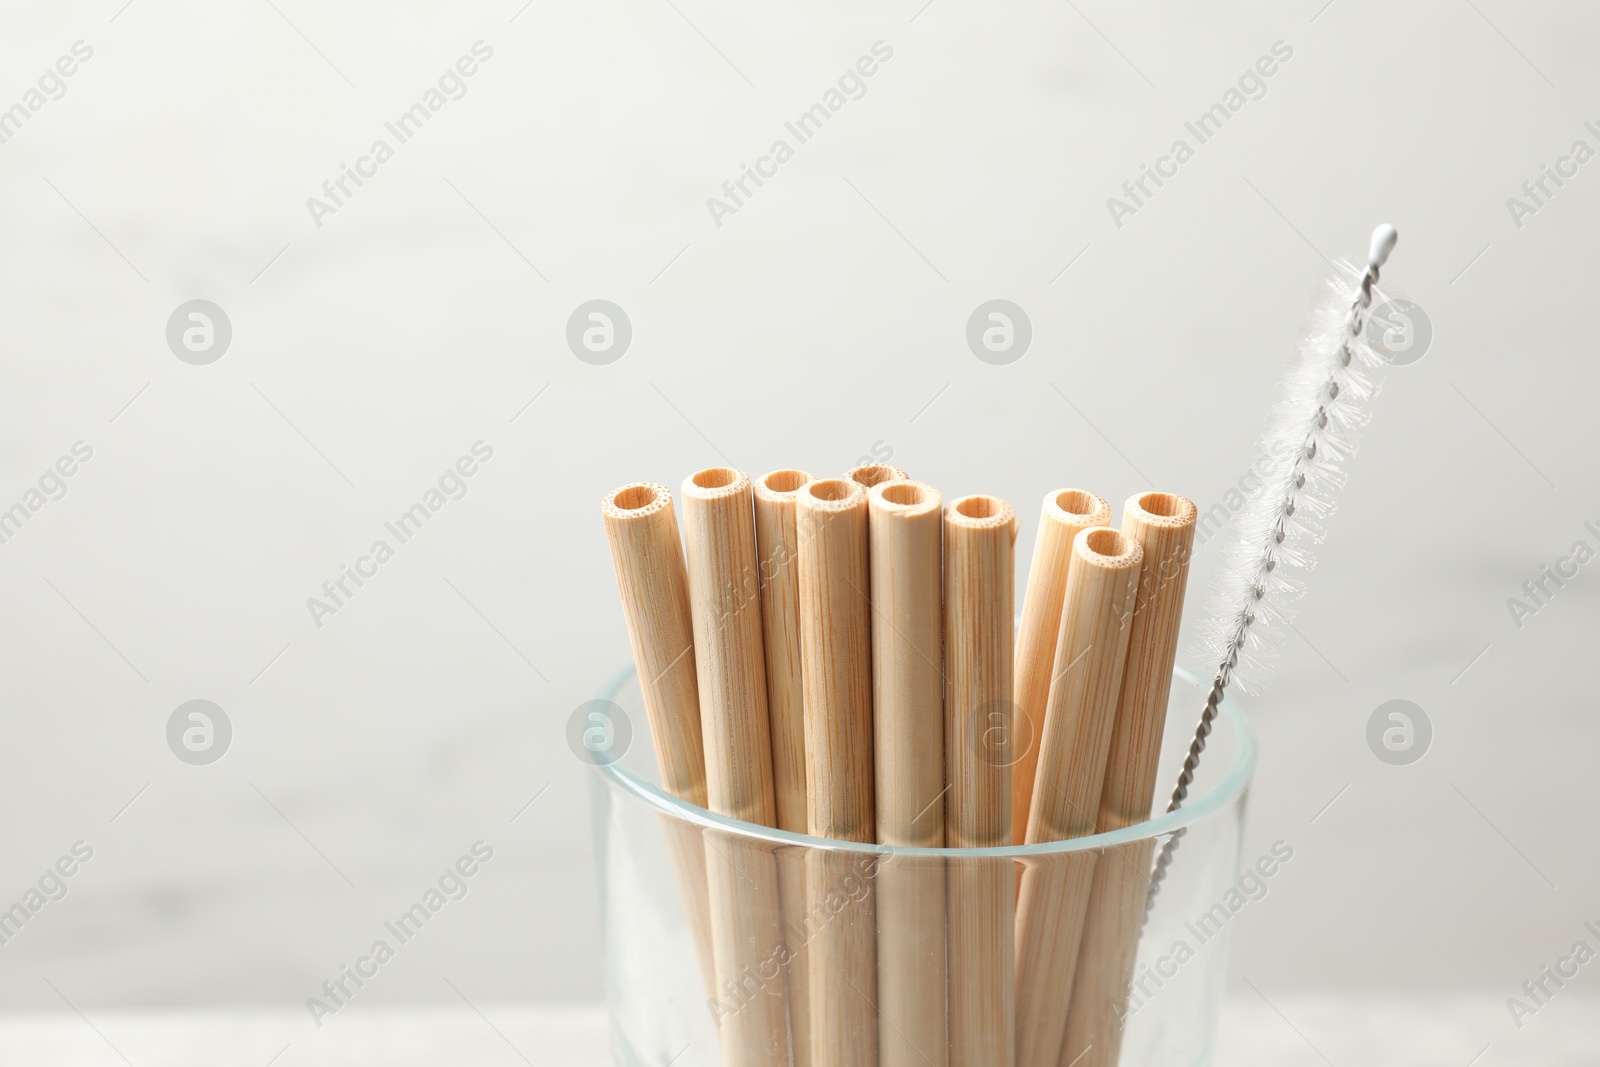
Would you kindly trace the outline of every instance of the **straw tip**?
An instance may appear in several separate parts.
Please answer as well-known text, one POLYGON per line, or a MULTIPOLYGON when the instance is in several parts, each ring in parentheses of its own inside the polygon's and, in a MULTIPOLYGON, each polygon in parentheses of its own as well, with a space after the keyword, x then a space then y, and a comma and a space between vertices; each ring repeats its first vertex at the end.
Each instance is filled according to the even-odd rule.
POLYGON ((889 482, 910 480, 904 469, 888 464, 868 463, 853 467, 843 476, 847 479, 855 482, 869 491, 877 486, 889 482))
POLYGON ((614 490, 602 499, 602 512, 608 519, 638 519, 672 507, 672 495, 666 487, 657 483, 637 482, 625 485, 614 490))
POLYGON ((941 494, 932 485, 912 480, 906 479, 878 483, 868 492, 869 506, 873 514, 894 515, 908 518, 923 515, 936 515, 942 512, 943 504, 941 494))
POLYGON ((1192 501, 1177 494, 1154 490, 1136 494, 1128 499, 1124 506, 1125 523, 1131 520, 1145 526, 1175 529, 1192 526, 1197 522, 1198 510, 1192 501))
POLYGON ((867 490, 854 480, 841 478, 811 480, 797 491, 797 503, 802 509, 826 512, 843 512, 859 507, 865 509, 867 501, 867 490))
POLYGON ((1044 497, 1043 512, 1044 521, 1073 525, 1106 526, 1110 524, 1113 512, 1110 503, 1096 494, 1083 490, 1066 488, 1051 491, 1044 497))
POLYGON ((685 478, 682 484, 681 491, 685 500, 714 500, 737 496, 747 491, 750 483, 744 471, 729 467, 712 467, 697 471, 685 478))
POLYGON ((805 471, 789 468, 781 468, 762 475, 753 481, 754 493, 758 499, 775 502, 792 501, 800 489, 810 482, 816 480, 814 475, 805 471))
POLYGON ((999 528, 1006 527, 1012 530, 1014 541, 1018 526, 1015 512, 1010 504, 999 498, 983 494, 975 494, 955 499, 947 504, 944 511, 946 522, 954 526, 975 529, 999 528))
POLYGON ((1142 563, 1144 555, 1143 545, 1134 536, 1109 527, 1092 527, 1080 531, 1073 541, 1073 552, 1076 557, 1086 561, 1099 570, 1125 570, 1142 563))

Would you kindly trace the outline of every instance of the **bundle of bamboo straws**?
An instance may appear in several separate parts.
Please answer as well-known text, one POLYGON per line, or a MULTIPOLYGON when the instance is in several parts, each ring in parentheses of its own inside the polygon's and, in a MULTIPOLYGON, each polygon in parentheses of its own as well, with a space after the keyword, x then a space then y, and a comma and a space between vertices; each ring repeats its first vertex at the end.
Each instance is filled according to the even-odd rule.
MULTIPOLYGON (((894 467, 868 464, 828 480, 790 469, 757 479, 722 466, 693 473, 682 485, 683 544, 668 489, 648 482, 623 486, 601 505, 663 783, 672 794, 725 816, 816 837, 920 848, 982 848, 1065 840, 1149 820, 1195 527, 1196 507, 1176 494, 1144 492, 1126 502, 1120 532, 1105 499, 1073 488, 1047 494, 1020 621, 1014 623, 1015 510, 1002 499, 974 494, 943 504, 939 492, 894 467)), ((948 859, 889 851, 863 865, 860 852, 773 847, 665 819, 726 1067, 1113 1067, 1120 1054, 1122 1017, 1144 912, 1153 841, 1029 860, 948 859)))

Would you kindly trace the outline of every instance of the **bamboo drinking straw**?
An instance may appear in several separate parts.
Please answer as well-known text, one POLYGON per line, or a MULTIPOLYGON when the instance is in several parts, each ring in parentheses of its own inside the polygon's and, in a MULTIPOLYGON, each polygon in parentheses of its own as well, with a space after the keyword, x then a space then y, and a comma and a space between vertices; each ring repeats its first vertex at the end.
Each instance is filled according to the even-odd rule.
POLYGON ((755 528, 759 560, 759 581, 778 827, 791 832, 807 833, 804 729, 799 616, 798 537, 795 496, 814 476, 799 470, 777 470, 762 476, 754 485, 755 528))
POLYGON ((870 490, 880 484, 887 482, 908 480, 908 476, 904 470, 896 466, 884 464, 863 464, 852 468, 844 474, 845 479, 856 482, 865 489, 870 490))
MULTIPOLYGON (((830 479, 808 483, 797 494, 801 641, 807 764, 808 827, 811 835, 860 842, 874 841, 872 685, 867 503, 865 490, 852 480, 830 479)), ((807 860, 807 910, 832 916, 820 924, 808 944, 812 1067, 877 1067, 875 903, 871 884, 852 884, 849 854, 813 850, 807 860), (841 898, 848 902, 841 913, 828 906, 841 898)))
POLYGON ((1021 845, 1026 835, 1048 700, 1074 539, 1085 528, 1109 526, 1113 512, 1108 502, 1089 492, 1065 488, 1045 495, 1016 642, 1014 684, 1017 715, 1013 773, 1013 840, 1021 845))
MULTIPOLYGON (((777 822, 758 584, 758 562, 751 483, 743 472, 719 466, 695 472, 682 485, 686 549, 707 771, 708 807, 719 813, 767 827, 777 822)), ((719 987, 741 991, 741 998, 716 1012, 725 1058, 730 1067, 789 1064, 787 1001, 782 971, 773 979, 762 973, 763 961, 782 958, 784 944, 776 862, 772 854, 712 831, 706 837, 713 945, 719 987)))
MULTIPOLYGON (((946 800, 946 845, 963 848, 1004 846, 1011 843, 1010 743, 1013 713, 1014 542, 1018 526, 1013 508, 1004 501, 990 496, 966 496, 945 507, 945 595, 946 759, 949 794, 946 800)), ((1015 874, 1010 860, 967 861, 951 865, 949 881, 950 1063, 1010 1067, 1015 1061, 1013 919, 1015 903, 1015 874)))
MULTIPOLYGON (((1127 661, 1096 822, 1097 833, 1121 829, 1150 818, 1196 522, 1196 505, 1177 494, 1149 492, 1130 498, 1124 509, 1122 531, 1142 544, 1145 556, 1131 628, 1127 661)), ((1146 840, 1110 851, 1096 867, 1060 1063, 1089 1067, 1114 1067, 1120 1055, 1128 983, 1132 977, 1148 889, 1153 843, 1146 840)))
POLYGON ((689 593, 692 612, 709 807, 718 813, 766 826, 776 826, 777 818, 758 580, 759 569, 751 484, 744 472, 718 466, 695 472, 682 485, 689 593))
POLYGON ((850 481, 829 479, 810 482, 797 495, 802 670, 807 748, 807 802, 810 834, 868 843, 874 840, 871 668, 867 499, 865 490, 850 481))
POLYGON ((636 483, 619 488, 602 500, 602 511, 647 714, 665 788, 673 794, 702 807, 706 804, 706 772, 702 742, 694 645, 684 555, 679 540, 670 491, 658 484, 636 483))
MULTIPOLYGON (((944 737, 941 632, 941 496, 933 487, 910 481, 881 482, 868 493, 872 607, 872 649, 876 814, 878 842, 888 845, 939 848, 945 843, 944 737)), ((898 857, 881 862, 877 875, 878 1005, 886 1024, 879 1036, 881 1067, 944 1067, 947 1061, 945 899, 945 864, 935 859, 898 857)))
MULTIPOLYGON (((703 808, 708 801, 686 567, 669 490, 655 483, 634 483, 615 490, 602 500, 602 515, 619 587, 639 681, 663 785, 672 794, 703 808)), ((665 820, 689 925, 709 999, 717 998, 704 851, 700 834, 687 824, 665 820)))
MULTIPOLYGON (((803 471, 785 469, 771 472, 757 479, 753 488, 761 605, 778 827, 789 832, 807 833, 803 703, 799 619, 798 536, 795 494, 814 477, 803 471)), ((787 939, 791 1034, 794 1067, 810 1067, 808 959, 802 943, 805 932, 805 869, 795 853, 779 853, 780 893, 787 939)))
MULTIPOLYGON (((1144 554, 1138 541, 1107 527, 1082 530, 1074 539, 1038 764, 1038 783, 1025 836, 1027 844, 1070 839, 1094 833, 1110 742, 1126 667, 1132 615, 1144 554)), ((1022 1067, 1054 1067, 1061 1048, 1082 930, 1096 864, 1094 852, 1038 858, 1024 869, 1016 931, 1018 1060, 1022 1067)))

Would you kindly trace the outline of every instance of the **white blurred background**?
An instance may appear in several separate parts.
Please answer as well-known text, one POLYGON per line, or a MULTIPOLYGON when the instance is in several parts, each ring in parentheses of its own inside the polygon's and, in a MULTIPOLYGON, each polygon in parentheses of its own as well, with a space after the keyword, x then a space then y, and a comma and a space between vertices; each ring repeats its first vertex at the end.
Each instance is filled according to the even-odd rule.
MULTIPOLYGON (((599 999, 602 977, 585 771, 565 747, 565 720, 629 655, 596 504, 618 483, 679 480, 707 464, 839 472, 864 456, 888 458, 946 492, 1004 495, 1023 513, 1022 568, 1045 490, 1080 485, 1118 502, 1146 487, 1175 490, 1210 508, 1237 482, 1327 257, 1361 257, 1378 221, 1402 233, 1383 281, 1426 309, 1434 339, 1421 361, 1393 368, 1271 690, 1248 703, 1263 743, 1246 852, 1292 841, 1297 859, 1234 927, 1234 977, 1274 999, 1330 992, 1468 997, 1460 1044, 1515 1062, 1519 1032, 1503 1003, 1600 921, 1600 861, 1590 839, 1600 730, 1588 657, 1600 636, 1600 569, 1586 567, 1519 628, 1506 601, 1581 539, 1600 549, 1592 309, 1600 163, 1587 163, 1518 219, 1506 202, 1581 141, 1600 151, 1600 11, 1579 2, 1309 0, 1186 5, 1063 3, 755 6, 700 0, 311 4, 301 0, 8 3, 0 25, 0 126, 1 505, 30 511, 0 547, 4 744, 0 746, 0 909, 17 902, 79 840, 94 854, 0 951, 0 1002, 10 1012, 257 1005, 294 1010, 479 839, 495 854, 452 906, 360 995, 369 1003, 531 1002, 599 999), (880 40, 893 52, 854 98, 719 227, 706 205, 880 40), (479 441, 493 452, 448 504, 319 627, 307 605, 479 441), (1254 98, 1119 227, 1106 205, 1280 41, 1292 52, 1254 98), (1007 367, 980 362, 963 336, 970 313, 996 297, 1016 302, 1032 321, 1032 347, 1007 367), (1397 697, 1426 710, 1434 739, 1420 763, 1390 767, 1367 748, 1368 716, 1397 697), (580 362, 564 339, 573 309, 598 297, 626 310, 633 342, 614 364, 580 362), (234 733, 222 760, 192 767, 168 750, 168 717, 193 698, 224 708, 234 733), (165 338, 175 308, 200 298, 224 309, 232 343, 206 366, 179 360, 165 338), (404 145, 385 130, 480 41, 492 54, 404 145), (382 137, 395 154, 318 225, 306 203, 382 137), (80 440, 94 453, 35 511, 27 493, 80 440), (69 78, 39 80, 79 43, 93 50, 69 78)), ((1566 993, 1525 1027, 1588 1008, 1566 993)), ((1199 606, 1216 543, 1201 552, 1190 603, 1199 606)))

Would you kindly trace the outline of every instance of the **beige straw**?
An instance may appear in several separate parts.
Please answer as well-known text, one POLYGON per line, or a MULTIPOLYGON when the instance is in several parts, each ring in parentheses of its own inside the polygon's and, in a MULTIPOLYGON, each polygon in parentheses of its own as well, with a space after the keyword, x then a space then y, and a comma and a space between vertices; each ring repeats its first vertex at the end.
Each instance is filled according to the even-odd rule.
MULTIPOLYGON (((1127 659, 1131 616, 1144 554, 1139 542, 1107 527, 1082 530, 1074 540, 1038 765, 1038 783, 1025 839, 1030 844, 1076 838, 1094 833, 1109 746, 1127 659)), ((1055 1067, 1067 1021, 1067 1011, 1096 857, 1092 852, 1038 858, 1024 866, 1016 929, 1018 1008, 1018 1062, 1025 1067, 1055 1067)))
MULTIPOLYGON (((941 612, 941 497, 932 487, 908 480, 878 483, 868 494, 871 565, 877 836, 881 844, 938 849, 944 845, 944 741, 941 612)), ((945 893, 945 864, 935 859, 896 857, 880 863, 877 880, 878 958, 878 1001, 884 1024, 880 1029, 880 1067, 943 1067, 947 1061, 945 893)))
MULTIPOLYGON (((694 626, 709 807, 720 814, 766 826, 777 823, 757 576, 758 564, 751 483, 743 472, 720 466, 695 472, 682 485, 689 592, 694 626)), ((783 939, 777 866, 773 855, 730 835, 712 831, 706 837, 713 943, 719 987, 744 991, 743 1000, 718 1012, 719 1033, 727 1067, 788 1067, 789 1057, 787 997, 783 973, 768 978, 763 962, 783 957, 783 939)))
POLYGON ((799 542, 795 499, 800 488, 814 479, 807 472, 785 469, 768 473, 757 480, 754 487, 754 513, 759 562, 758 580, 760 593, 778 828, 799 833, 807 832, 803 698, 799 612, 799 542))
POLYGON ((1083 529, 1109 526, 1113 510, 1103 498, 1081 490, 1063 489, 1046 494, 1017 634, 1014 689, 1018 713, 1013 768, 1013 842, 1022 845, 1028 824, 1054 662, 1074 539, 1083 529))
MULTIPOLYGON (((814 478, 807 472, 782 468, 759 477, 754 485, 760 595, 778 827, 789 832, 807 833, 805 749, 799 606, 799 543, 796 506, 797 491, 814 478)), ((788 980, 793 1067, 810 1067, 809 961, 805 948, 805 866, 796 854, 780 855, 780 894, 788 946, 788 980)))
MULTIPOLYGON (((1195 504, 1175 494, 1151 492, 1132 497, 1125 506, 1122 531, 1142 544, 1145 556, 1131 627, 1126 669, 1110 746, 1096 824, 1097 833, 1125 828, 1150 819, 1196 522, 1195 504)), ((1114 1067, 1119 1057, 1123 1032, 1120 1021, 1124 1014, 1142 926, 1154 841, 1146 840, 1114 849, 1097 865, 1073 989, 1068 1024, 1059 1062, 1084 1067, 1114 1067)))
MULTIPOLYGON (((662 783, 668 792, 700 807, 707 805, 706 778, 686 569, 669 490, 655 483, 634 483, 615 490, 602 500, 602 513, 662 783)), ((709 1002, 717 998, 703 840, 693 825, 662 816, 709 1002)))
MULTIPOLYGON (((796 496, 800 553, 800 619, 807 764, 808 825, 811 835, 860 842, 875 841, 871 642, 867 499, 865 490, 852 480, 828 479, 807 483, 796 496)), ((808 912, 832 913, 831 904, 843 898, 849 907, 820 924, 808 942, 811 1052, 813 1067, 877 1067, 876 950, 874 886, 859 884, 849 854, 812 850, 806 863, 808 912)))
MULTIPOLYGON (((1002 847, 1011 843, 1010 739, 1013 729, 1014 544, 1018 522, 1010 504, 990 496, 966 496, 950 503, 945 510, 945 644, 947 769, 946 844, 952 848, 1002 847)), ((1011 861, 964 860, 949 867, 950 1063, 1010 1067, 1015 1060, 1013 927, 1016 875, 1011 861)))

